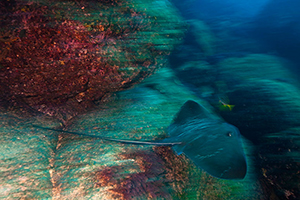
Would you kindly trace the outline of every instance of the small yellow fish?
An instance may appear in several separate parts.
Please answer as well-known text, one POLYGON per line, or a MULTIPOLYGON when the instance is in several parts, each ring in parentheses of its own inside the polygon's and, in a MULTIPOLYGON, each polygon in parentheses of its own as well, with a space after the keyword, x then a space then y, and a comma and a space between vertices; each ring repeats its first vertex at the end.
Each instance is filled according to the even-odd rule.
POLYGON ((219 104, 220 111, 221 110, 226 110, 228 108, 231 112, 232 110, 235 105, 231 105, 227 103, 226 103, 221 99, 219 99, 220 106, 219 104))

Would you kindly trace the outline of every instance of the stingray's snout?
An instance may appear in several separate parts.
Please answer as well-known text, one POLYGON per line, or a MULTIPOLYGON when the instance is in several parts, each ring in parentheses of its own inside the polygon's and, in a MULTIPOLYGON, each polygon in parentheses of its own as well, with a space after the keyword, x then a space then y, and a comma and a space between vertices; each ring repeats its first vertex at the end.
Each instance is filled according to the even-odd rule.
POLYGON ((241 155, 237 157, 236 158, 231 160, 231 165, 230 169, 224 171, 223 175, 222 173, 222 178, 227 179, 244 179, 246 175, 247 171, 247 164, 246 159, 244 155, 241 155))

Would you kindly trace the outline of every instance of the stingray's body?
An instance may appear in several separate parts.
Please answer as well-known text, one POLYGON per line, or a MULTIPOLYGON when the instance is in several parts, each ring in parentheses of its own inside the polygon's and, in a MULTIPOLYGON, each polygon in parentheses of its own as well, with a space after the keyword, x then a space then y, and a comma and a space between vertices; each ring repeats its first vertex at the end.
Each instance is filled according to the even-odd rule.
POLYGON ((225 179, 242 179, 246 176, 247 166, 246 161, 240 137, 240 134, 237 128, 225 122, 219 118, 211 114, 196 102, 189 100, 182 107, 175 118, 173 123, 169 126, 168 131, 169 137, 165 139, 157 141, 141 141, 117 139, 67 131, 35 126, 35 127, 84 136, 92 137, 110 141, 142 145, 172 146, 173 149, 178 155, 183 153, 193 161, 196 165, 215 177, 225 179))

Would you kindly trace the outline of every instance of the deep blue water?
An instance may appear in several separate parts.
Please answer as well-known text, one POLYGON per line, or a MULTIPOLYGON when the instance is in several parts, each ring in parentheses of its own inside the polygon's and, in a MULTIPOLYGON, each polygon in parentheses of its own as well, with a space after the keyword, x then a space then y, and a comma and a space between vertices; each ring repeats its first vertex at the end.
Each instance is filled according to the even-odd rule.
MULTIPOLYGON (((300 73, 299 67, 300 61, 300 51, 299 49, 300 39, 299 35, 300 31, 300 16, 299 12, 300 2, 296 0, 256 0, 252 1, 240 0, 227 0, 223 1, 219 0, 190 0, 183 4, 181 1, 175 0, 173 2, 180 11, 184 18, 188 20, 194 19, 199 20, 204 20, 216 35, 225 30, 229 31, 232 37, 239 37, 237 42, 254 40, 258 43, 259 47, 252 47, 252 49, 245 49, 251 52, 263 52, 268 53, 272 52, 293 62, 297 65, 293 69, 296 73, 300 73)), ((240 52, 246 50, 236 45, 230 52, 240 52)), ((191 43, 192 38, 188 37, 186 41, 187 43, 191 43)), ((230 42, 230 38, 223 38, 224 41, 228 40, 230 42)))

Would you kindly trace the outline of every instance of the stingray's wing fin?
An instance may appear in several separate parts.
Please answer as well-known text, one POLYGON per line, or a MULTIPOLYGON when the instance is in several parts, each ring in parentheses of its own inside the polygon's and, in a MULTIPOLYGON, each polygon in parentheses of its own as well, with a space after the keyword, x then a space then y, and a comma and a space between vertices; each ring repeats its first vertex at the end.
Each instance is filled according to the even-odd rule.
MULTIPOLYGON (((183 153, 191 159, 196 165, 204 170, 213 176, 224 179, 242 179, 246 176, 247 167, 246 160, 244 155, 235 145, 229 144, 224 144, 224 147, 220 146, 219 144, 207 146, 203 146, 203 141, 201 141, 201 137, 192 141, 183 148, 183 153)), ((215 142, 221 142, 220 140, 215 142)))
POLYGON ((188 119, 193 118, 206 118, 208 114, 209 114, 207 110, 196 102, 192 100, 187 100, 181 108, 179 112, 175 116, 173 124, 181 124, 185 123, 188 119))

